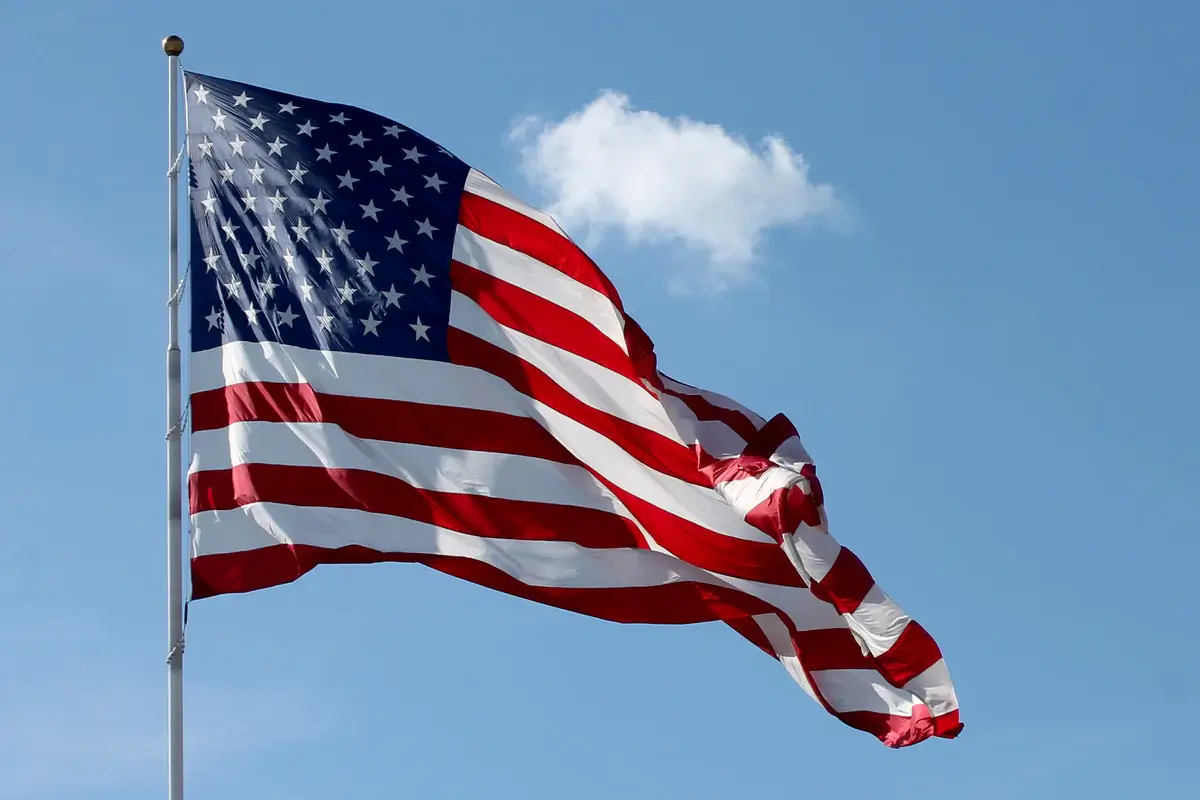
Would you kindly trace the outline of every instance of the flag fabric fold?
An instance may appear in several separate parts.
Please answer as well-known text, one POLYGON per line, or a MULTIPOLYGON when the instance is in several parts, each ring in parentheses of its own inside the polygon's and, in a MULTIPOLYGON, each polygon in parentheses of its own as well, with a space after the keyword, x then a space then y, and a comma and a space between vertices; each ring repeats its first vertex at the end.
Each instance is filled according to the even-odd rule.
POLYGON ((878 586, 860 560, 830 535, 815 465, 786 417, 764 418, 723 396, 679 382, 659 372, 652 341, 626 312, 612 283, 554 221, 416 131, 366 110, 186 72, 191 240, 190 470, 193 598, 257 590, 294 580, 321 563, 415 562, 509 594, 620 623, 672 624, 722 621, 772 657, 830 714, 896 748, 961 730, 955 692, 936 642, 878 586))

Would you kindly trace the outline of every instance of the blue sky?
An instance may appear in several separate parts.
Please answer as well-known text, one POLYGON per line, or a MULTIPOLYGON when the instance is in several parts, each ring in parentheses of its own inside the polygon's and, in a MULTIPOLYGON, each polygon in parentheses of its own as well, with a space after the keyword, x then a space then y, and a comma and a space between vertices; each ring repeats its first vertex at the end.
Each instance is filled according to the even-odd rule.
POLYGON ((730 395, 761 412, 790 414, 820 464, 833 530, 943 646, 963 705, 964 736, 895 752, 829 718, 771 661, 721 626, 622 627, 532 605, 411 566, 322 568, 292 586, 196 604, 188 632, 187 714, 191 798, 723 798, 738 796, 1117 798, 1187 792, 1198 784, 1187 755, 1200 702, 1194 619, 1197 546, 1200 255, 1196 8, 1183 2, 793 3, 768 0, 728 7, 679 1, 359 3, 91 3, 43 0, 0 9, 0 69, 6 77, 0 141, 0 265, 8 299, 0 316, 0 411, 6 444, 0 457, 0 800, 165 797, 162 469, 165 263, 165 63, 158 41, 169 32, 185 36, 187 68, 372 109, 410 124, 529 199, 563 209, 656 342, 665 371, 730 395), (680 169, 607 171, 588 180, 575 167, 615 151, 587 133, 607 89, 625 95, 649 134, 621 139, 622 153, 680 169), (799 184, 764 167, 762 138, 774 135, 803 156, 811 172, 799 184), (682 117, 711 125, 692 161, 667 146, 682 117), (719 192, 695 177, 723 153, 744 178, 719 192), (828 184, 838 202, 810 204, 828 184))

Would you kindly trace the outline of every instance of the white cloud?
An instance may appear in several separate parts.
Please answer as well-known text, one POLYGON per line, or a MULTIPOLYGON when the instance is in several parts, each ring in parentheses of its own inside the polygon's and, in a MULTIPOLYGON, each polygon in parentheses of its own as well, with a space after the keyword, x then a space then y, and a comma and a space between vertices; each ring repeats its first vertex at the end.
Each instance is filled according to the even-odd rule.
POLYGON ((623 232, 632 241, 673 241, 703 255, 705 276, 714 289, 748 279, 764 232, 770 227, 837 219, 843 208, 833 185, 810 181, 807 162, 779 136, 766 136, 757 149, 720 126, 633 109, 627 96, 610 91, 557 123, 531 117, 516 125, 511 135, 522 147, 522 166, 527 178, 549 197, 548 209, 569 232, 581 228, 593 238, 611 229, 623 232))

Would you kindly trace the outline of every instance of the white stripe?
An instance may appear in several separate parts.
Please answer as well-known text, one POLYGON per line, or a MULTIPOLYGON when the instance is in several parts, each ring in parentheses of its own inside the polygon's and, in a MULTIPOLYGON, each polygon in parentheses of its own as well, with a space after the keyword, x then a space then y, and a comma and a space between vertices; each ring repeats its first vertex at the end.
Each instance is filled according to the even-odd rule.
POLYGON ((905 689, 912 692, 924 701, 934 715, 942 715, 958 709, 958 702, 945 660, 939 659, 936 663, 906 684, 905 689))
POLYGON ((819 702, 818 696, 795 650, 790 631, 781 619, 776 615, 755 615, 753 619, 765 636, 778 658, 789 674, 803 689, 811 697, 819 702))
POLYGON ((500 324, 472 299, 457 292, 452 292, 449 320, 450 326, 480 338, 519 358, 547 375, 572 396, 593 408, 662 435, 678 445, 683 443, 660 402, 639 383, 567 350, 555 346, 500 324))
POLYGON ((828 574, 841 550, 841 545, 824 530, 801 523, 793 533, 786 534, 792 542, 799 557, 802 570, 816 582, 822 581, 828 574))
POLYGON ((796 479, 803 477, 783 469, 771 469, 760 476, 734 479, 717 484, 717 490, 731 505, 742 513, 747 514, 778 491, 796 483, 796 479))
POLYGON ((776 450, 771 459, 775 463, 796 468, 814 462, 811 456, 803 445, 799 435, 793 435, 786 439, 776 450))
POLYGON ((912 693, 887 684, 874 670, 819 670, 811 673, 816 686, 836 712, 870 711, 911 717, 917 699, 912 693))
POLYGON ((864 641, 873 656, 879 656, 886 652, 894 645, 911 620, 876 583, 871 588, 855 611, 847 616, 851 629, 859 634, 860 641, 864 641))
POLYGON ((527 204, 502 187, 485 174, 473 168, 469 171, 463 191, 485 198, 526 216, 544 225, 553 231, 569 239, 565 233, 552 216, 527 204))
POLYGON ((665 387, 680 394, 693 395, 704 399, 715 406, 740 413, 750 421, 756 429, 760 429, 765 423, 764 418, 737 402, 723 395, 682 383, 665 375, 660 375, 665 387))
POLYGON ((765 602, 787 616, 799 631, 846 627, 837 612, 803 588, 774 585, 732 577, 699 568, 669 553, 633 548, 590 548, 564 541, 524 541, 475 536, 407 518, 352 509, 300 506, 258 501, 232 510, 204 511, 192 515, 194 556, 244 552, 277 544, 297 544, 331 548, 359 545, 386 553, 442 554, 475 558, 498 567, 527 583, 531 582, 520 574, 522 557, 539 570, 531 584, 598 588, 653 585, 680 580, 689 580, 736 589, 765 602), (559 583, 544 583, 549 572, 563 573, 559 583), (506 562, 495 560, 505 553, 506 562), (646 575, 661 575, 652 581, 646 575))
POLYGON ((774 649, 780 661, 791 676, 811 696, 816 699, 813 682, 831 708, 838 712, 867 711, 878 711, 911 716, 915 698, 911 692, 890 686, 873 670, 825 670, 812 672, 812 683, 796 653, 786 626, 776 617, 769 615, 756 615, 754 619, 774 649))
POLYGON ((748 524, 715 491, 666 476, 646 466, 609 439, 561 413, 518 392, 501 379, 484 371, 438 362, 336 352, 324 352, 273 343, 231 342, 220 347, 192 354, 190 376, 193 393, 244 382, 307 383, 319 392, 493 411, 531 418, 537 421, 582 462, 619 487, 668 512, 720 533, 753 541, 772 542, 771 537, 748 524))
POLYGON ((190 443, 194 454, 190 472, 226 469, 252 463, 371 471, 397 478, 419 489, 499 498, 525 502, 552 503, 611 512, 629 519, 634 519, 609 489, 584 468, 523 455, 445 448, 407 443, 364 439, 350 435, 336 425, 321 423, 237 422, 223 429, 193 432, 190 443))
POLYGON ((328 549, 356 545, 385 553, 406 553, 470 558, 495 567, 530 586, 570 588, 614 588, 656 586, 688 580, 717 585, 723 581, 670 555, 639 549, 595 549, 564 541, 526 541, 477 536, 410 519, 352 509, 295 506, 273 503, 256 503, 227 511, 206 511, 192 515, 194 556, 242 552, 280 544, 306 545, 328 549))
POLYGON ((583 318, 627 352, 621 315, 606 296, 532 257, 501 244, 492 241, 460 225, 455 236, 453 258, 457 261, 545 299, 583 318))
POLYGON ((718 420, 700 421, 680 399, 665 393, 661 393, 659 399, 683 441, 689 445, 698 444, 706 453, 715 458, 726 458, 742 455, 747 443, 743 438, 725 423, 718 420))

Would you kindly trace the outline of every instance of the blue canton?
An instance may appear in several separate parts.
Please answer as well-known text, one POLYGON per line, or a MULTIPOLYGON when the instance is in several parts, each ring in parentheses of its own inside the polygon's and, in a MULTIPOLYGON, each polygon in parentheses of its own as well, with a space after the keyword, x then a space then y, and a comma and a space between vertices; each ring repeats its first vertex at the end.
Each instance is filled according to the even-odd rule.
POLYGON ((190 274, 192 351, 204 351, 232 341, 276 342, 300 347, 412 358, 448 360, 446 337, 450 306, 450 267, 460 199, 470 167, 435 143, 383 116, 350 106, 326 103, 194 73, 186 73, 191 239, 190 274))

